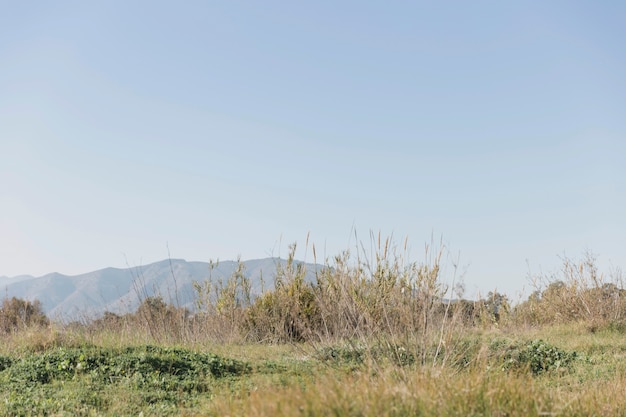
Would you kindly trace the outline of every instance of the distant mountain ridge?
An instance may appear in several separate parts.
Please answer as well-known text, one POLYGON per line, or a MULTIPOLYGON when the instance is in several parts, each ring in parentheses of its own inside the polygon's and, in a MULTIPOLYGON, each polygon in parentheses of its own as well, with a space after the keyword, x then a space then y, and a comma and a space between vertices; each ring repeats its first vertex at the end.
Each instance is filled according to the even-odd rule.
MULTIPOLYGON (((37 277, 26 275, 14 277, 0 277, 0 290, 4 293, 1 297, 16 297, 32 301, 36 299, 41 302, 44 311, 52 320, 67 321, 96 318, 108 311, 120 314, 134 311, 144 297, 160 295, 167 302, 193 309, 196 296, 193 286, 193 282, 203 282, 210 278, 215 282, 231 276, 238 266, 238 261, 221 261, 210 270, 210 263, 177 259, 168 259, 138 267, 121 269, 117 268, 106 268, 84 274, 69 276, 57 273, 52 273, 37 277)), ((250 278, 252 295, 259 295, 264 288, 272 288, 278 264, 285 265, 287 260, 279 258, 266 258, 253 260, 243 261, 244 273, 250 278)), ((313 281, 316 271, 322 265, 306 264, 307 274, 305 279, 313 281)), ((299 264, 303 262, 293 261, 299 264)))

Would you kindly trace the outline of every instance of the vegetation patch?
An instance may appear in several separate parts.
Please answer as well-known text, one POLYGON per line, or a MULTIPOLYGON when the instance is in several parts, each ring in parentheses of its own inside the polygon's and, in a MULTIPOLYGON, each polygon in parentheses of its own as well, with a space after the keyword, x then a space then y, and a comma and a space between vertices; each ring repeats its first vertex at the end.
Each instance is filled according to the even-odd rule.
POLYGON ((118 349, 105 349, 96 347, 74 348, 58 348, 41 353, 29 354, 19 359, 5 360, 5 367, 0 373, 0 382, 4 388, 4 408, 3 415, 27 415, 57 412, 71 404, 75 410, 106 407, 112 400, 100 392, 128 391, 131 403, 136 403, 138 409, 144 406, 172 407, 191 401, 195 395, 209 392, 213 379, 241 375, 250 372, 250 367, 246 363, 205 353, 200 353, 185 349, 153 346, 141 346, 118 349), (74 391, 71 401, 64 397, 74 391))
POLYGON ((510 342, 503 339, 496 339, 491 344, 490 348, 493 353, 503 364, 502 366, 504 370, 528 370, 534 375, 538 375, 546 372, 562 370, 570 370, 573 364, 576 359, 582 358, 582 355, 573 351, 566 351, 555 346, 543 340, 538 339, 523 343, 517 342, 510 342))
POLYGON ((425 263, 412 262, 389 241, 376 240, 370 256, 343 254, 317 272, 315 281, 305 280, 304 265, 294 261, 295 244, 286 263, 278 265, 273 285, 257 297, 250 297, 250 283, 242 266, 230 278, 196 284, 197 312, 169 304, 159 296, 143 298, 137 311, 120 316, 112 313, 90 323, 50 324, 37 301, 6 299, 0 313, 0 415, 15 416, 198 416, 244 415, 267 416, 405 416, 506 415, 511 416, 580 415, 623 415, 626 408, 626 358, 623 337, 626 320, 626 291, 617 276, 607 281, 596 269, 592 256, 579 263, 565 259, 563 271, 554 277, 539 277, 537 290, 525 301, 512 307, 505 296, 494 292, 476 301, 468 300, 440 280, 442 252, 427 249, 425 263), (208 346, 225 356, 198 352, 198 346, 208 346), (447 299, 452 289, 459 299, 447 299))

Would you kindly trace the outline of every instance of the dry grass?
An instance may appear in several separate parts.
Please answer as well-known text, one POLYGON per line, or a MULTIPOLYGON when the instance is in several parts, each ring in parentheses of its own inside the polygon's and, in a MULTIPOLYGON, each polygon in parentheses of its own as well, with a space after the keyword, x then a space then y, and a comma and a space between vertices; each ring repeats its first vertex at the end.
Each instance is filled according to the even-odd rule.
POLYGON ((268 387, 234 395, 218 396, 207 406, 212 415, 289 416, 301 415, 308 416, 334 415, 339 416, 484 416, 560 416, 621 415, 626 405, 623 390, 626 386, 626 379, 622 376, 611 380, 576 386, 561 385, 556 377, 552 376, 549 380, 538 380, 527 374, 481 371, 477 369, 464 373, 458 373, 447 369, 418 368, 404 373, 391 369, 373 375, 368 372, 346 375, 326 374, 307 385, 289 384, 284 387, 268 387))
POLYGON ((581 260, 574 260, 564 257, 561 271, 551 275, 544 274, 533 277, 535 291, 527 301, 518 306, 513 317, 515 325, 528 325, 533 326, 549 324, 582 322, 587 324, 590 330, 596 330, 609 326, 621 326, 626 327, 626 291, 623 287, 623 279, 619 270, 615 270, 606 275, 598 270, 595 256, 590 252, 586 252, 581 260))

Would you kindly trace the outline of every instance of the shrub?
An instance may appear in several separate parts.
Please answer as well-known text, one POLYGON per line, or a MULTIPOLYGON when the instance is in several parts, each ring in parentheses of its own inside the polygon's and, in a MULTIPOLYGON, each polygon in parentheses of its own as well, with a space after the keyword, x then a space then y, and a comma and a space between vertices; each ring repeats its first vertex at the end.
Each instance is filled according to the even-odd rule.
POLYGON ((186 335, 189 313, 188 309, 176 307, 165 302, 159 295, 155 297, 148 297, 143 300, 135 313, 121 317, 111 314, 105 315, 104 320, 114 328, 118 328, 120 323, 124 320, 128 320, 132 326, 138 330, 142 330, 153 340, 161 342, 167 340, 184 340, 186 335))
MULTIPOLYGON (((528 369, 534 376, 549 371, 555 371, 561 369, 569 369, 574 360, 580 356, 575 352, 569 352, 561 349, 542 340, 534 340, 522 345, 515 344, 508 346, 502 358, 504 362, 503 368, 506 370, 519 369, 528 369)), ((501 349, 501 343, 493 343, 491 349, 501 349)))
POLYGON ((539 275, 534 278, 536 289, 525 302, 519 305, 514 312, 514 318, 517 323, 523 323, 534 325, 557 323, 579 322, 583 321, 588 323, 592 329, 604 327, 609 323, 623 321, 626 317, 626 290, 621 288, 621 276, 611 276, 609 281, 598 269, 595 256, 590 253, 586 253, 581 261, 575 261, 565 258, 560 272, 552 276, 539 275))
POLYGON ((6 333, 13 332, 23 328, 34 326, 46 326, 50 323, 43 311, 40 300, 30 301, 14 297, 4 300, 0 309, 0 330, 6 333))
POLYGON ((305 281, 306 271, 305 265, 294 261, 296 246, 294 243, 290 248, 289 256, 284 266, 278 262, 273 291, 264 293, 254 301, 248 310, 244 326, 248 337, 258 341, 279 342, 301 342, 311 339, 319 326, 319 309, 314 288, 311 284, 305 281))
POLYGON ((323 340, 357 340, 370 346, 368 350, 371 354, 378 347, 386 344, 406 347, 406 356, 402 349, 390 349, 388 358, 403 363, 414 360, 423 364, 427 361, 443 360, 444 346, 451 344, 457 329, 466 325, 467 305, 443 300, 448 288, 442 281, 441 268, 445 247, 441 245, 438 250, 433 250, 433 245, 425 245, 425 257, 423 263, 408 261, 407 243, 402 247, 396 246, 390 238, 372 237, 371 253, 366 257, 365 250, 357 251, 356 259, 347 251, 334 259, 335 263, 318 273, 315 289, 320 315, 320 326, 315 334, 323 340))
POLYGON ((239 341, 243 338, 246 311, 252 303, 251 286, 250 280, 246 273, 244 264, 239 258, 237 267, 230 276, 225 279, 213 279, 213 270, 218 267, 219 262, 210 261, 209 272, 209 278, 203 282, 194 282, 193 286, 196 294, 196 306, 198 313, 194 319, 194 326, 204 334, 222 342, 239 341))
POLYGON ((475 317, 480 324, 487 325, 497 325, 509 318, 510 310, 510 305, 507 295, 496 292, 489 292, 485 298, 481 298, 476 304, 475 312, 475 317))

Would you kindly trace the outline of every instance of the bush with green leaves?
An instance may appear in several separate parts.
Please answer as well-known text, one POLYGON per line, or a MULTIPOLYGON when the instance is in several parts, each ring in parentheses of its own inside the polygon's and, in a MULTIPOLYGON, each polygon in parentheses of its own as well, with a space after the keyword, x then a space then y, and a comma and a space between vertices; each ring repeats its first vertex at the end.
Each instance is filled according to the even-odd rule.
MULTIPOLYGON (((3 400, 0 411, 9 415, 58 415, 62 411, 75 415, 78 410, 98 410, 112 407, 108 392, 127 392, 125 397, 133 403, 124 406, 137 409, 136 415, 147 406, 156 406, 160 410, 170 410, 174 415, 178 405, 191 403, 200 394, 208 392, 216 379, 240 376, 252 371, 247 363, 206 353, 200 353, 186 349, 147 345, 138 347, 106 348, 87 346, 80 348, 58 348, 10 359, 0 358, 0 384, 6 391, 0 390, 3 400), (73 398, 64 398, 69 391, 74 393, 73 398), (84 386, 92 388, 85 391, 84 386)), ((80 415, 92 415, 82 411, 80 415)))
POLYGON ((559 348, 543 340, 538 339, 530 341, 524 344, 515 343, 509 344, 500 340, 496 340, 492 342, 491 349, 495 351, 496 355, 500 355, 503 363, 503 369, 508 370, 529 370, 534 376, 545 372, 563 370, 569 370, 574 361, 580 357, 578 353, 574 351, 569 352, 559 348))
POLYGON ((302 342, 311 339, 319 327, 319 307, 317 303, 314 286, 305 280, 306 270, 304 263, 296 262, 294 258, 296 245, 290 245, 290 253, 285 264, 278 263, 274 283, 274 290, 265 293, 256 299, 248 309, 244 327, 248 338, 259 341, 274 342, 302 342))

